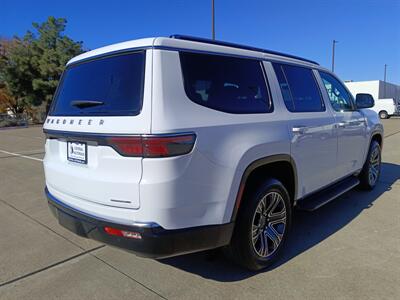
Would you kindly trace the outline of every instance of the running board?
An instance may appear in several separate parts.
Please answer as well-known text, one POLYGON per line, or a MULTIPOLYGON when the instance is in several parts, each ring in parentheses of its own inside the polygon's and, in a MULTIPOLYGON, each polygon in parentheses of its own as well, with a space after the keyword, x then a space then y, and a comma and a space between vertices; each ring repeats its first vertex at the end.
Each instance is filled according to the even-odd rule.
POLYGON ((356 177, 352 176, 345 179, 327 188, 320 191, 297 202, 297 208, 301 210, 309 211, 313 211, 317 209, 330 202, 336 198, 350 190, 359 184, 359 180, 356 177))

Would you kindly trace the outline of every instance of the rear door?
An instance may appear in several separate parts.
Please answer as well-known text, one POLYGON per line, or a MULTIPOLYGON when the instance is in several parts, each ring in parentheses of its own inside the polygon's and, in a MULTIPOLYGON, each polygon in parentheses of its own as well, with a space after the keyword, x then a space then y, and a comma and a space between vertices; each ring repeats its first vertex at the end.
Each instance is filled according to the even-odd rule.
POLYGON ((315 75, 312 69, 299 66, 273 63, 274 68, 288 113, 287 117, 288 129, 291 135, 291 154, 295 161, 297 169, 299 185, 299 197, 303 197, 308 194, 332 182, 335 177, 335 169, 337 150, 337 140, 334 129, 335 123, 334 117, 326 108, 316 81, 315 75))
POLYGON ((365 119, 362 113, 355 109, 354 101, 352 96, 341 82, 330 73, 319 71, 320 76, 325 89, 326 94, 332 106, 336 122, 336 127, 338 139, 338 149, 337 166, 338 178, 343 177, 352 173, 362 168, 364 161, 363 161, 368 138, 366 134, 366 124, 365 119))
POLYGON ((112 143, 116 138, 123 148, 123 138, 150 133, 151 91, 151 55, 144 50, 116 55, 105 56, 72 64, 65 70, 44 126, 46 137, 46 152, 44 163, 47 187, 52 194, 66 196, 61 199, 73 199, 77 201, 87 201, 109 206, 137 209, 140 205, 139 198, 139 184, 142 174, 142 157, 128 157, 117 147, 113 147, 112 143))

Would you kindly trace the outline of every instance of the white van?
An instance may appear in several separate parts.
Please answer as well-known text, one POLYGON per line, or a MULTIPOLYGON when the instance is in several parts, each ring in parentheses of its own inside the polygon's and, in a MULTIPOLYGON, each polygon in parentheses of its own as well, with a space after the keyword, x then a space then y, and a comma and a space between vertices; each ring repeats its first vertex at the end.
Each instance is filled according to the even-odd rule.
POLYGON ((387 98, 385 99, 379 99, 375 100, 375 104, 371 109, 378 113, 379 117, 382 119, 387 119, 391 117, 392 116, 399 116, 400 114, 400 103, 395 100, 395 99, 391 98, 387 98))

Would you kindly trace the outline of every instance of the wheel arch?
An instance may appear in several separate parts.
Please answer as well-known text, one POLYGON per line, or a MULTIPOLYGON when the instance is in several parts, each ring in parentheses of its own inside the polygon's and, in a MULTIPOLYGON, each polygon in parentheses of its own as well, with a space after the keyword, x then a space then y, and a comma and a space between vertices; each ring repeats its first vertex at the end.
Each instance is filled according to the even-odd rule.
POLYGON ((243 173, 241 179, 238 191, 236 196, 235 203, 230 221, 235 221, 238 211, 243 203, 243 199, 246 194, 253 186, 261 181, 266 179, 266 177, 257 178, 257 175, 263 175, 270 174, 275 172, 275 176, 271 177, 281 181, 285 186, 288 191, 293 205, 295 205, 296 201, 298 185, 298 179, 297 170, 295 162, 289 154, 278 154, 258 159, 249 164, 243 173), (289 174, 286 174, 285 171, 289 171, 289 174))
POLYGON ((370 145, 374 140, 378 142, 381 148, 382 148, 383 144, 383 137, 381 133, 379 132, 375 132, 371 134, 370 145))
POLYGON ((376 141, 379 143, 381 150, 383 146, 383 132, 380 130, 375 128, 375 130, 371 132, 369 141, 367 145, 365 146, 367 147, 365 152, 364 157, 363 165, 364 165, 366 160, 367 160, 369 149, 372 142, 372 141, 376 141))

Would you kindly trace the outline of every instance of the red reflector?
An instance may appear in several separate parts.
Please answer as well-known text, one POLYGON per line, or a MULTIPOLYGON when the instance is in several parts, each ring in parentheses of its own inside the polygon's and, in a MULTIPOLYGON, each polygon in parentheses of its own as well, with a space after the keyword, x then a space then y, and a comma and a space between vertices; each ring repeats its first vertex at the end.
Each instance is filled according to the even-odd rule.
POLYGON ((150 136, 115 137, 111 137, 107 139, 107 143, 115 149, 119 153, 124 156, 143 157, 167 157, 181 155, 189 153, 192 149, 194 145, 196 136, 192 134, 185 135, 157 136, 158 135, 150 136))
POLYGON ((110 227, 104 227, 105 232, 109 234, 109 235, 113 235, 123 237, 136 239, 140 239, 142 238, 140 233, 137 232, 127 231, 122 230, 110 227))

